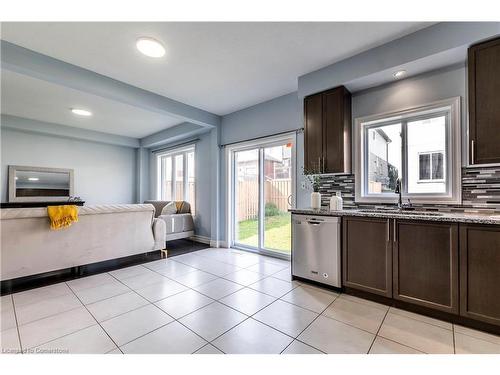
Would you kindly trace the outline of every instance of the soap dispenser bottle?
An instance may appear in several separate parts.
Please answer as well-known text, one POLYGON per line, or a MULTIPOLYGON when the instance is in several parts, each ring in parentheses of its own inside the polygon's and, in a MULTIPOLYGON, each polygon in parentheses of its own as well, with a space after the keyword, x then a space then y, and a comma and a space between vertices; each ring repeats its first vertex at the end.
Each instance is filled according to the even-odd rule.
POLYGON ((336 195, 335 195, 330 198, 330 211, 335 211, 344 209, 343 208, 343 200, 341 196, 341 192, 337 190, 336 195))

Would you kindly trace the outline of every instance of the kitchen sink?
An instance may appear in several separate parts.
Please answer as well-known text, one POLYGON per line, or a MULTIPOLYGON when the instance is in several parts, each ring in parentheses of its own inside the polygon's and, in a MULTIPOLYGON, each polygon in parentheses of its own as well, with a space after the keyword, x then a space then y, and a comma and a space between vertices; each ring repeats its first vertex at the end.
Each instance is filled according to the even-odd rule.
POLYGON ((385 213, 396 214, 409 215, 430 216, 443 216, 443 214, 441 213, 435 212, 431 212, 412 210, 387 209, 361 209, 357 211, 363 213, 385 213))

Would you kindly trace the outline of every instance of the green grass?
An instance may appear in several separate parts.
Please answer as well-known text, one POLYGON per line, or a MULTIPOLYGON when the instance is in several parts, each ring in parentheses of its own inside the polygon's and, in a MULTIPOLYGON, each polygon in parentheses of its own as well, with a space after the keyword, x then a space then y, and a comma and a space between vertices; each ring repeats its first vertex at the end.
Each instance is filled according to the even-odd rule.
MULTIPOLYGON (((289 213, 283 213, 279 215, 265 217, 264 248, 275 250, 286 253, 290 253, 291 243, 291 219, 289 213)), ((251 220, 239 221, 237 229, 237 242, 246 245, 256 247, 258 246, 258 221, 255 219, 251 220)))

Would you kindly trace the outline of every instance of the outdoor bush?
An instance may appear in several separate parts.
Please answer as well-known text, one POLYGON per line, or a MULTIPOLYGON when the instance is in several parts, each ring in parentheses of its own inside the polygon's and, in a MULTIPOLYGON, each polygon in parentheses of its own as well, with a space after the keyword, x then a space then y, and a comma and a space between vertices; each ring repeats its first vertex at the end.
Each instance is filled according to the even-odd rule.
POLYGON ((265 204, 265 216, 275 216, 280 215, 281 212, 280 211, 276 205, 276 204, 275 204, 271 202, 265 204))

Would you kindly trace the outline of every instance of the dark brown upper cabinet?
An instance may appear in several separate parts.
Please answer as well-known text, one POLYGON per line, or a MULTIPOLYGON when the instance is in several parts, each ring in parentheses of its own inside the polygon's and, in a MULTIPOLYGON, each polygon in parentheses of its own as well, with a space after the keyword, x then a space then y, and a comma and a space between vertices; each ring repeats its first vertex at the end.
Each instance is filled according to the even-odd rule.
POLYGON ((479 320, 493 324, 500 325, 500 228, 496 226, 466 225, 461 225, 460 230, 460 312, 462 316, 479 320))
POLYGON ((343 248, 342 252, 343 272, 343 285, 351 288, 373 293, 387 297, 392 297, 392 255, 391 232, 391 220, 387 219, 352 217, 345 217, 342 219, 343 225, 343 248))
POLYGON ((469 99, 469 161, 470 165, 500 163, 500 48, 500 37, 492 40, 472 46, 468 49, 468 77, 469 99))
POLYGON ((304 99, 304 118, 305 122, 304 127, 304 164, 306 169, 319 171, 321 173, 351 173, 351 94, 343 85, 336 88, 309 96, 304 99))
POLYGON ((458 244, 458 224, 396 220, 394 224, 393 239, 393 295, 395 299, 455 314, 459 312, 458 244))

